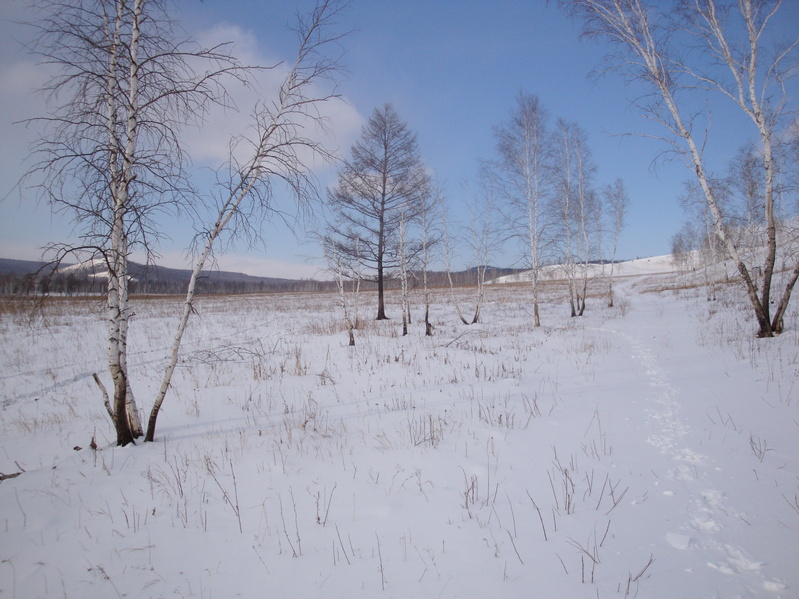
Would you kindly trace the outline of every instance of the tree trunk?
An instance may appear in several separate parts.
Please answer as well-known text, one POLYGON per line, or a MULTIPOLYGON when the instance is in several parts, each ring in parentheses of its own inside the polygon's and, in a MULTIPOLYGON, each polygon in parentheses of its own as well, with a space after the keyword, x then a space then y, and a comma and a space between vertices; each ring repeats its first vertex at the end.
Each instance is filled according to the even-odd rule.
POLYGON ((114 404, 115 426, 117 434, 117 446, 125 446, 134 442, 134 437, 130 428, 126 412, 127 378, 124 372, 117 363, 111 366, 111 373, 114 384, 114 404))
POLYGON ((385 313, 384 292, 384 274, 382 260, 381 256, 378 260, 378 265, 377 269, 378 273, 377 281, 378 287, 378 307, 376 320, 387 320, 388 318, 385 313))

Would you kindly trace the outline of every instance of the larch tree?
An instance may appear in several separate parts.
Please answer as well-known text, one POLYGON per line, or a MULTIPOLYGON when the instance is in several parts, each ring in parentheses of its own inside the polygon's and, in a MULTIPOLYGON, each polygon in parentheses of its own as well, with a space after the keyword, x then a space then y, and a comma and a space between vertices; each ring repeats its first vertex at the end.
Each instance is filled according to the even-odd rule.
POLYGON ((376 282, 378 293, 377 320, 386 319, 385 302, 385 283, 400 267, 398 242, 401 223, 416 221, 427 183, 427 178, 418 147, 416 136, 401 119, 390 103, 375 109, 339 172, 337 182, 329 191, 328 197, 334 220, 330 225, 328 236, 332 239, 337 251, 359 263, 363 269, 364 280, 376 282))
POLYGON ((710 214, 715 235, 739 274, 758 325, 758 337, 770 337, 783 331, 783 321, 793 289, 799 277, 799 257, 783 254, 788 273, 783 279, 782 293, 772 301, 775 270, 780 258, 779 221, 775 208, 778 194, 778 143, 781 135, 792 124, 788 117, 792 101, 787 92, 786 81, 796 73, 798 37, 781 42, 772 31, 780 17, 781 0, 676 0, 667 4, 643 0, 560 0, 558 4, 583 25, 583 36, 608 42, 616 51, 609 56, 610 67, 620 71, 629 81, 642 86, 646 92, 635 102, 646 117, 658 124, 663 132, 658 138, 690 168, 701 191, 710 214), (738 108, 750 123, 763 176, 762 189, 765 244, 762 250, 762 263, 747 259, 729 228, 718 196, 713 188, 705 149, 710 141, 711 107, 717 97, 738 108), (759 288, 754 272, 763 272, 759 288), (708 101, 707 108, 698 108, 703 100, 708 101))

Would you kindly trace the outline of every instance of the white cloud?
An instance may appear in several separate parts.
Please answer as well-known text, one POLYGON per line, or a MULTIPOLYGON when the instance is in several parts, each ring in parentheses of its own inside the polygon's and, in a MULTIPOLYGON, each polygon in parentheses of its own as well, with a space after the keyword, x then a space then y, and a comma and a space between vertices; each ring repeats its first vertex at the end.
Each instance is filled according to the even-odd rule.
MULTIPOLYGON (((213 167, 225 164, 229 156, 231 140, 252 131, 253 111, 259 102, 270 102, 275 99, 280 86, 286 75, 289 61, 271 55, 261 49, 254 34, 235 25, 224 23, 199 34, 198 38, 201 45, 208 46, 226 42, 234 42, 233 53, 243 65, 266 67, 253 72, 251 84, 247 85, 234 81, 227 84, 227 91, 235 103, 236 110, 216 106, 211 108, 207 118, 200 127, 194 127, 186 131, 184 137, 186 147, 194 160, 201 164, 213 167)), ((340 97, 326 102, 322 108, 322 116, 326 118, 330 126, 328 132, 318 129, 306 131, 312 138, 322 141, 328 148, 346 151, 359 132, 364 120, 354 107, 340 97)), ((239 160, 247 159, 247 142, 237 146, 234 156, 239 160)), ((319 170, 324 170, 324 165, 318 163, 319 170)))

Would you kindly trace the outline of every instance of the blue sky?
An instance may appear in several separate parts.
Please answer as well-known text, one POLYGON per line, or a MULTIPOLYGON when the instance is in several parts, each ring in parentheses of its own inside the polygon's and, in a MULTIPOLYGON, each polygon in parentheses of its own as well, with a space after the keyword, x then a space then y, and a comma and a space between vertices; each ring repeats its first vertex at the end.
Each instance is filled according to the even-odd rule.
MULTIPOLYGON (((640 92, 613 75, 597 80, 588 77, 606 51, 600 44, 578 41, 578 29, 553 4, 540 0, 473 1, 469 0, 354 0, 343 24, 354 32, 345 40, 348 74, 340 89, 347 104, 335 107, 337 142, 345 154, 374 108, 390 101, 417 136, 424 161, 444 185, 453 214, 465 213, 463 183, 473 183, 480 159, 493 158, 493 127, 506 119, 520 90, 538 95, 553 119, 560 117, 577 122, 589 133, 589 143, 598 167, 594 183, 600 188, 620 176, 626 183, 632 202, 618 252, 619 257, 630 258, 668 254, 671 240, 683 220, 678 199, 690 172, 678 163, 664 163, 653 169, 652 162, 664 146, 654 140, 620 135, 645 131, 649 126, 627 100, 640 92)), ((36 259, 46 242, 67 240, 72 233, 68 217, 51 214, 48 206, 38 206, 11 189, 22 170, 31 134, 12 122, 32 115, 42 104, 29 92, 42 77, 28 55, 18 52, 12 37, 23 38, 25 31, 9 22, 24 13, 25 2, 12 0, 0 5, 0 193, 0 257, 36 259)), ((197 37, 229 35, 247 59, 271 63, 291 56, 294 40, 285 28, 297 11, 307 10, 312 2, 268 2, 261 0, 200 1, 180 0, 178 17, 185 29, 197 37)), ((239 244, 219 260, 222 268, 262 275, 312 276, 316 268, 316 247, 288 233, 281 222, 265 230, 266 247, 247 248, 239 244)), ((744 123, 722 105, 714 115, 715 128, 711 147, 711 166, 721 169, 743 140, 744 123)), ((180 266, 191 231, 169 219, 162 224, 172 239, 159 247, 165 264, 180 266)), ((235 129, 244 116, 227 115, 208 126, 222 138, 226 127, 235 129)), ((787 2, 782 23, 799 22, 799 3, 787 2)), ((196 164, 213 164, 216 156, 210 151, 196 159, 196 164)), ((194 136, 198 148, 216 137, 200 133, 194 136)), ((510 266, 516 258, 511 251, 495 261, 510 266)))

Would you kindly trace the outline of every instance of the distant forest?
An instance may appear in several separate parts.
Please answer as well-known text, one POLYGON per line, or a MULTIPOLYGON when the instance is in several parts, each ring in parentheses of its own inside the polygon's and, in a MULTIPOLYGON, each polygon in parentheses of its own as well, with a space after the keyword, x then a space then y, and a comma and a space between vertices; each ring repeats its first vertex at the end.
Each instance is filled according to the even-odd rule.
MULTIPOLYGON (((62 268, 63 272, 54 272, 46 263, 31 261, 0 259, 0 296, 44 294, 75 296, 104 294, 107 290, 107 279, 80 268, 72 266, 62 268)), ((305 292, 328 291, 336 289, 335 281, 260 277, 222 271, 210 271, 197 281, 197 293, 205 295, 215 295, 278 292, 305 292)), ((179 295, 185 293, 191 271, 130 263, 131 269, 130 293, 134 295, 179 295)), ((451 273, 453 285, 468 286, 476 284, 476 268, 451 273)), ((428 279, 430 287, 445 287, 450 283, 446 272, 428 272, 428 279)), ((489 267, 486 272, 486 280, 519 272, 521 270, 489 267)), ((376 284, 368 281, 361 281, 361 289, 366 290, 376 288, 376 284)), ((421 272, 409 281, 417 287, 421 285, 421 272)), ((401 282, 389 279, 386 288, 399 288, 401 282)), ((355 285, 355 281, 348 281, 347 286, 355 285)))

